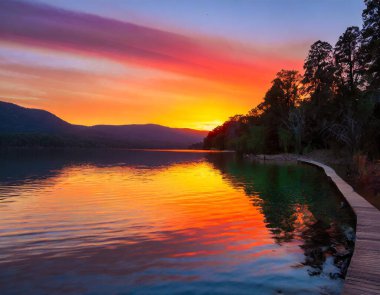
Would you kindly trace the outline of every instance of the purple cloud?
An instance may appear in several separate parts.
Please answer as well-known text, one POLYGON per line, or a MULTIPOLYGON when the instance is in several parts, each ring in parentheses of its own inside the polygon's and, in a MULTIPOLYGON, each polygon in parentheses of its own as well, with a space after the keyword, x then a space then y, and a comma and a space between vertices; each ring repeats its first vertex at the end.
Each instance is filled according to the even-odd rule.
POLYGON ((278 69, 278 62, 282 63, 281 67, 294 62, 285 59, 269 57, 262 54, 258 57, 243 61, 229 56, 228 50, 209 40, 192 38, 179 34, 142 26, 89 14, 70 11, 42 4, 11 0, 1 0, 0 5, 0 40, 7 42, 12 42, 69 52, 104 57, 126 63, 133 63, 142 66, 156 68, 186 75, 241 84, 249 81, 262 82, 270 80, 274 72, 274 68, 278 69))

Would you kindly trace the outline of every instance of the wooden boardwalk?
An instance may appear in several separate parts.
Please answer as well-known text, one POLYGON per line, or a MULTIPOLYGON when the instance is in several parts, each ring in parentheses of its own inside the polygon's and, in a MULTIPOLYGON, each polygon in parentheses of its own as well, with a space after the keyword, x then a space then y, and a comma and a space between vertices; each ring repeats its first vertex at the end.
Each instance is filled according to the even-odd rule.
POLYGON ((323 169, 328 177, 333 181, 338 189, 346 199, 351 206, 357 218, 356 235, 355 248, 345 281, 344 288, 342 294, 349 295, 380 294, 380 211, 379 211, 353 190, 353 188, 337 175, 334 170, 330 167, 315 161, 308 159, 301 158, 297 161, 317 166, 323 169))

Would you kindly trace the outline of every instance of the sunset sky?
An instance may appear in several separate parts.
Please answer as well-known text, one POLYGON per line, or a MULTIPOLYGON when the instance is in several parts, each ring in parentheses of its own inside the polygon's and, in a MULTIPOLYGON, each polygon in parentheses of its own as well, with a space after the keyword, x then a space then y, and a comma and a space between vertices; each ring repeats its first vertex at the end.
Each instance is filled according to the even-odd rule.
POLYGON ((361 25, 361 13, 364 7, 363 0, 194 0, 51 0, 29 1, 0 0, 0 100, 16 103, 26 107, 41 108, 52 112, 70 123, 89 125, 104 124, 154 123, 174 127, 185 127, 210 130, 234 114, 245 113, 260 102, 276 72, 284 68, 301 70, 310 45, 319 39, 327 41, 334 45, 338 37, 348 26, 361 25))

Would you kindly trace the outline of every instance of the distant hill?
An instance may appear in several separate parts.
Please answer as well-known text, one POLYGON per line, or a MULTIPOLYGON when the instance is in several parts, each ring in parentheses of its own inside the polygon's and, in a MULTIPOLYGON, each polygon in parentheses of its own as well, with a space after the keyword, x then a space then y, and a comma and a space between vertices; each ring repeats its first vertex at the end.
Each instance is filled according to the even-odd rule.
POLYGON ((109 125, 84 126, 71 124, 61 119, 53 114, 43 110, 26 108, 10 103, 0 101, 0 146, 39 146, 78 147, 115 147, 138 148, 186 148, 196 143, 201 142, 208 132, 198 130, 182 128, 171 128, 155 124, 109 125))
POLYGON ((0 133, 42 133, 63 132, 72 129, 74 126, 68 123, 54 115, 46 111, 37 109, 32 109, 21 107, 15 104, 3 102, 0 101, 0 133))

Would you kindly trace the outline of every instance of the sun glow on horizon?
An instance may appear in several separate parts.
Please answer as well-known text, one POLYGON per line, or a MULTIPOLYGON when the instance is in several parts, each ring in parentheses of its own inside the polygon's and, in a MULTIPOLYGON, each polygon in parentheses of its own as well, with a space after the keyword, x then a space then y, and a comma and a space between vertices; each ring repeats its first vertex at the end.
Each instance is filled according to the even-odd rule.
POLYGON ((214 120, 209 122, 196 124, 194 125, 194 129, 204 130, 206 131, 210 131, 219 126, 223 124, 223 121, 219 120, 214 120))
MULTIPOLYGON (((5 0, 0 2, 0 24, 2 36, 0 43, 0 95, 4 100, 24 106, 46 110, 73 124, 89 125, 106 124, 116 125, 153 123, 173 127, 211 130, 235 114, 246 113, 260 102, 276 73, 283 68, 301 70, 308 48, 317 37, 311 39, 309 34, 299 35, 293 30, 298 27, 296 20, 304 11, 294 9, 294 22, 290 24, 294 35, 285 37, 279 35, 280 26, 263 26, 268 21, 262 18, 260 11, 270 11, 283 18, 283 10, 277 2, 262 7, 253 1, 248 6, 224 3, 215 14, 206 17, 199 15, 199 11, 185 1, 176 3, 176 8, 182 17, 164 15, 172 12, 172 4, 161 0, 159 4, 148 0, 146 5, 139 5, 131 1, 124 1, 119 5, 122 12, 130 18, 113 17, 116 12, 97 5, 92 6, 83 1, 56 1, 53 7, 49 1, 15 1, 5 0), (257 18, 246 12, 257 6, 257 18), (173 19, 174 25, 163 25, 165 19, 173 19), (227 25, 220 21, 227 17, 232 21, 227 25), (241 20, 245 21, 244 29, 241 20), (157 9, 158 4, 162 10, 157 9)), ((211 1, 205 4, 205 9, 218 3, 211 1)), ((331 26, 320 34, 331 34, 331 26)), ((310 5, 320 9, 325 6, 314 3, 310 5)), ((348 14, 342 9, 342 15, 348 14)), ((333 15, 331 19, 340 19, 333 15)), ((342 19, 342 26, 347 27, 342 19)))

